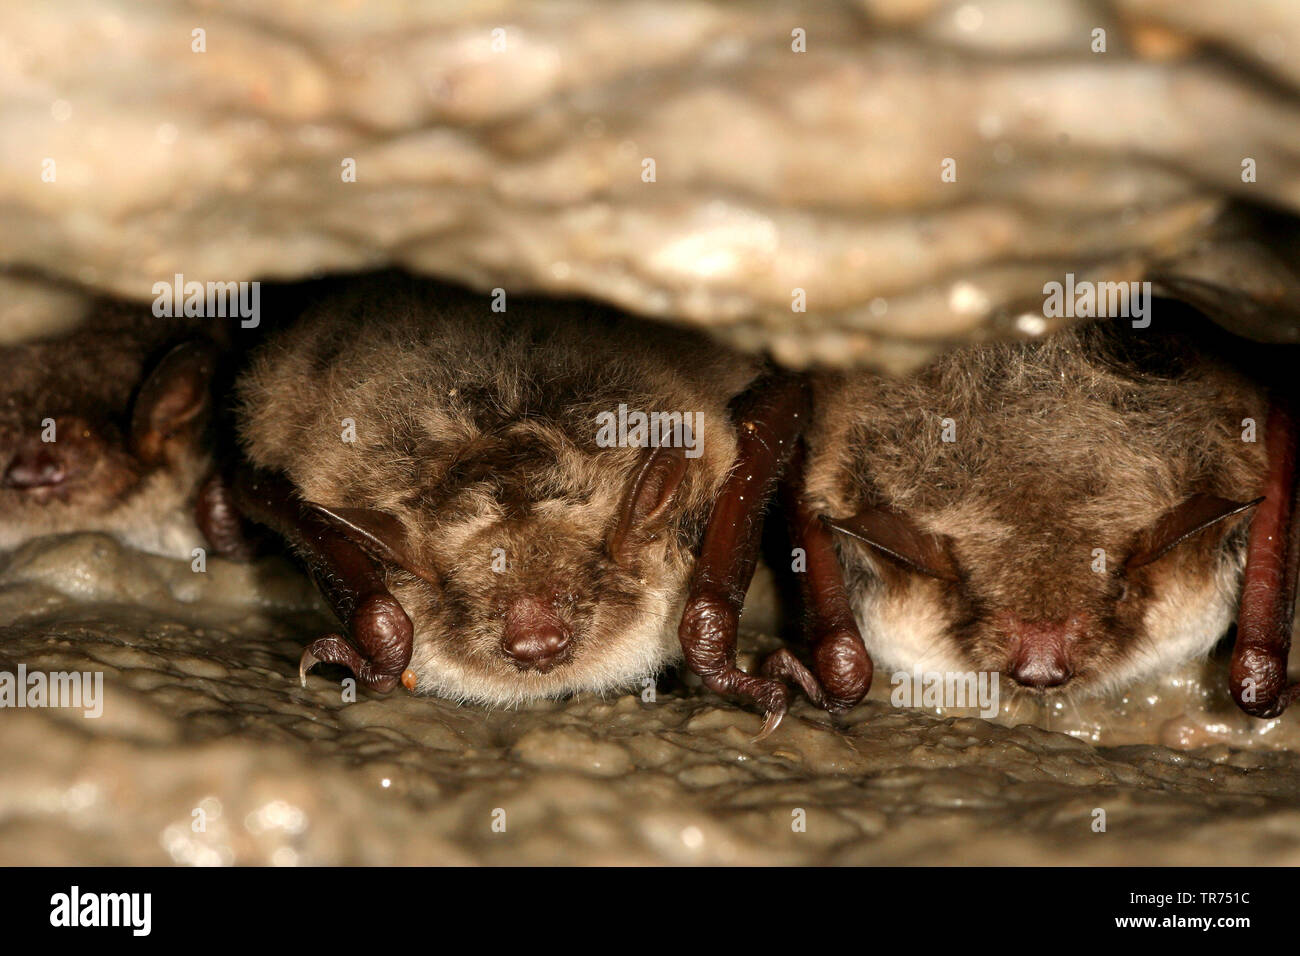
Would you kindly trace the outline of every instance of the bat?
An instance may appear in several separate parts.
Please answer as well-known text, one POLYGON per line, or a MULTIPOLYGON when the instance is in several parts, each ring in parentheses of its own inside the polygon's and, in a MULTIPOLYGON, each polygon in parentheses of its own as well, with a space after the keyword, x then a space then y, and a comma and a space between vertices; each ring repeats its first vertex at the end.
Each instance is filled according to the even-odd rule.
POLYGON ((36 536, 76 531, 104 531, 135 547, 159 554, 189 558, 192 548, 203 544, 192 511, 194 497, 211 463, 206 433, 213 405, 212 382, 221 349, 196 323, 158 319, 139 307, 100 302, 82 325, 53 337, 0 347, 0 548, 11 549, 36 536))
POLYGON ((816 373, 813 385, 813 420, 783 496, 809 551, 807 603, 813 628, 861 638, 869 659, 847 678, 829 664, 812 668, 825 689, 839 691, 835 704, 849 707, 866 692, 875 664, 895 672, 998 672, 1032 694, 1101 694, 1206 654, 1237 621, 1231 680, 1234 700, 1252 716, 1275 717, 1296 694, 1285 682, 1299 550, 1294 526, 1296 437, 1291 390, 1259 354, 1214 333, 1170 304, 1145 331, 1120 322, 1093 321, 1035 341, 976 344, 956 349, 905 380, 862 372, 816 373))
POLYGON ((390 275, 328 296, 258 350, 238 381, 236 421, 244 462, 230 482, 238 510, 282 535, 301 556, 346 630, 311 641, 299 662, 301 679, 320 661, 345 666, 367 687, 386 692, 401 683, 416 692, 490 705, 631 687, 682 657, 714 688, 783 713, 789 695, 779 681, 743 673, 735 667, 735 626, 674 633, 688 603, 706 622, 736 617, 753 569, 762 514, 793 447, 807 385, 694 334, 588 307, 533 301, 493 313, 484 298, 390 275))

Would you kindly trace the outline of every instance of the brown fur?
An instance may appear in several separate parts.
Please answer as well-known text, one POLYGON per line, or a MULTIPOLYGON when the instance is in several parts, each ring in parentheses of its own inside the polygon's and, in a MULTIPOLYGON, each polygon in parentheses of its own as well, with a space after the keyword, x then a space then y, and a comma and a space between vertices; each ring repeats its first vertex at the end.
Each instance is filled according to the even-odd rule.
POLYGON ((284 472, 305 498, 331 508, 372 508, 397 516, 408 537, 407 551, 438 585, 389 566, 386 581, 416 626, 412 668, 421 692, 489 703, 508 703, 577 691, 614 689, 649 675, 679 654, 674 632, 694 547, 737 447, 725 407, 755 376, 757 366, 697 336, 611 316, 592 307, 513 301, 504 315, 490 312, 489 301, 431 284, 387 278, 360 285, 320 308, 263 350, 239 384, 241 435, 247 455, 256 465, 284 472), (702 457, 688 460, 686 480, 673 502, 667 533, 642 547, 630 567, 613 562, 605 545, 624 494, 645 452, 640 448, 597 448, 597 413, 615 412, 621 402, 631 409, 703 413, 702 457), (573 654, 548 673, 520 671, 501 654, 504 612, 515 597, 553 593, 556 611, 575 633, 573 654), (343 419, 355 420, 356 443, 342 442, 343 419), (504 574, 491 567, 496 547, 507 556, 504 574))
POLYGON ((188 558, 192 548, 202 545, 188 502, 209 461, 202 447, 180 449, 165 462, 145 465, 129 448, 131 402, 154 361, 175 341, 195 335, 197 328, 189 321, 154 317, 146 307, 101 303, 82 325, 57 337, 0 347, 0 475, 4 475, 20 453, 41 447, 42 421, 50 417, 56 421, 56 442, 48 447, 67 469, 68 479, 56 487, 18 489, 0 482, 0 548, 13 548, 24 541, 45 534, 92 530, 111 533, 130 545, 158 553, 188 558))
POLYGON ((1126 574, 1123 563, 1158 517, 1196 492, 1247 502, 1259 496, 1265 469, 1263 430, 1267 410, 1264 394, 1226 366, 1174 336, 1092 323, 1034 343, 983 344, 954 351, 904 382, 862 373, 826 374, 817 383, 806 495, 819 511, 833 517, 852 515, 868 502, 901 511, 923 530, 949 536, 961 579, 953 585, 903 569, 861 543, 837 534, 839 553, 869 649, 879 665, 892 670, 1006 670, 1013 649, 1008 621, 1069 621, 1079 634, 1069 690, 1098 691, 1208 650, 1229 626, 1244 555, 1244 519, 1232 519, 1180 545, 1159 561, 1126 574), (1258 423, 1256 443, 1241 440, 1246 417, 1258 423), (1097 547, 1106 551, 1108 574, 1091 569, 1097 547), (942 441, 944 418, 955 420, 956 442, 942 441))

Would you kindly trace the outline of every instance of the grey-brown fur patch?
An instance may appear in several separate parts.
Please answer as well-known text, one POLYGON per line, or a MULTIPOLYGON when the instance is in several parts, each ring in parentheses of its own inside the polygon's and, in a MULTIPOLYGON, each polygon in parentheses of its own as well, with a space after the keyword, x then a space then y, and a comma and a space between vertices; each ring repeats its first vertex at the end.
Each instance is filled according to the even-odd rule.
POLYGON ((836 518, 853 514, 866 503, 885 504, 904 513, 924 530, 948 536, 963 580, 955 587, 900 569, 857 541, 836 540, 869 648, 885 669, 1005 670, 1011 641, 1008 621, 1075 621, 1082 633, 1073 652, 1074 689, 1102 690, 1208 650, 1230 624, 1243 556, 1246 519, 1232 520, 1185 543, 1151 566, 1126 574, 1123 566, 1141 531, 1195 492, 1248 502, 1260 494, 1266 465, 1263 440, 1266 397, 1240 374, 1174 335, 1161 335, 1092 322, 1038 342, 985 344, 959 349, 904 381, 863 373, 825 374, 817 381, 806 495, 820 511, 836 518), (1257 423, 1257 442, 1242 441, 1244 418, 1257 423), (1105 552, 1107 573, 1094 572, 1095 548, 1105 552), (946 419, 955 430, 955 441, 943 441, 946 419))
POLYGON ((408 535, 407 551, 440 583, 437 587, 390 567, 388 584, 417 627, 412 665, 422 692, 490 703, 508 703, 577 691, 614 689, 651 674, 678 655, 675 627, 694 547, 737 449, 726 405, 754 379, 757 365, 698 336, 617 316, 590 306, 511 300, 508 313, 492 313, 489 300, 429 284, 385 277, 330 301, 264 348, 240 383, 241 439, 253 463, 285 472, 304 497, 328 507, 371 507, 398 516, 408 535), (664 535, 645 545, 630 568, 613 562, 604 547, 623 493, 642 459, 642 448, 597 447, 597 415, 622 403, 634 410, 699 412, 703 421, 701 457, 690 459, 664 535), (505 608, 513 596, 541 591, 555 594, 558 611, 573 628, 576 645, 568 661, 545 674, 521 671, 504 658, 499 645, 505 608), (341 441, 345 418, 355 422, 356 443, 341 441), (497 547, 505 553, 505 573, 492 569, 497 547))

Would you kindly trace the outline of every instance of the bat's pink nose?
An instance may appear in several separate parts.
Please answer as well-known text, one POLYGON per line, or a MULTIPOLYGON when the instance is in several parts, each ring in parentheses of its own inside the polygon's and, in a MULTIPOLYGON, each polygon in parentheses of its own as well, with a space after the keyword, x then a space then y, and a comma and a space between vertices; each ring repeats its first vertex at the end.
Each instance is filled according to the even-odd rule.
POLYGON ((1035 688, 1055 687, 1067 683, 1073 675, 1070 659, 1070 648, 1077 634, 1077 628, 1070 622, 1051 622, 1015 620, 1008 629, 1012 638, 1012 653, 1007 672, 1012 679, 1023 686, 1035 688))
POLYGON ((34 502, 43 503, 55 500, 66 500, 76 486, 90 475, 98 464, 105 460, 106 450, 101 428, 78 416, 60 414, 55 420, 57 430, 46 436, 44 421, 40 434, 33 429, 15 436, 6 435, 3 443, 11 455, 6 463, 0 458, 0 487, 24 493, 34 502))
POLYGON ((522 668, 546 672, 566 659, 570 643, 570 631, 548 604, 531 597, 515 599, 508 610, 501 648, 506 656, 522 668))
POLYGON ((3 483, 5 487, 21 490, 53 487, 63 483, 67 477, 67 469, 61 457, 52 453, 46 445, 21 450, 4 472, 3 483))

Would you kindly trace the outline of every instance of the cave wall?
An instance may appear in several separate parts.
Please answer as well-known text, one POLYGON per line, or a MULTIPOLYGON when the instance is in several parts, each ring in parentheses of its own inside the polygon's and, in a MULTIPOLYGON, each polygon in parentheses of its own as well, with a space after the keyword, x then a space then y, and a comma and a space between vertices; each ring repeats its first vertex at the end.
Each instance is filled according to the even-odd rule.
POLYGON ((69 320, 85 302, 34 277, 148 302, 155 282, 269 280, 396 265, 474 285, 601 298, 637 312, 705 325, 747 348, 767 348, 787 364, 869 362, 902 369, 926 357, 938 342, 979 335, 1043 333, 1041 285, 1069 271, 1098 280, 1193 275, 1192 289, 1223 304, 1224 288, 1264 299, 1242 322, 1257 336, 1290 339, 1299 327, 1295 273, 1255 225, 1222 219, 1234 201, 1288 213, 1300 207, 1299 7, 1284 0, 1163 2, 863 0, 859 2, 473 2, 153 3, 11 0, 0 14, 0 181, 1 337, 69 320))

